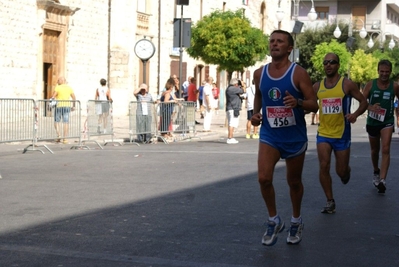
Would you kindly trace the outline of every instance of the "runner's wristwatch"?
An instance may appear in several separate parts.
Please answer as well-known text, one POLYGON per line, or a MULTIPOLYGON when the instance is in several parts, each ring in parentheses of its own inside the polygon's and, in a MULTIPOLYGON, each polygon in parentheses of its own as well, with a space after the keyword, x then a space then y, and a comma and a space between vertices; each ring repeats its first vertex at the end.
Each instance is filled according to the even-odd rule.
POLYGON ((302 108, 303 104, 303 99, 298 98, 297 101, 297 106, 300 108, 302 108))

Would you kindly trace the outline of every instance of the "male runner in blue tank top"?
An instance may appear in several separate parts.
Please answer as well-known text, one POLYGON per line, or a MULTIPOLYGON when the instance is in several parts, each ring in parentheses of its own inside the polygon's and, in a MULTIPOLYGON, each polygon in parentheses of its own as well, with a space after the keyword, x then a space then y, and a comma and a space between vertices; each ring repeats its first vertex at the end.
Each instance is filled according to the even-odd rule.
POLYGON ((262 238, 262 243, 267 246, 275 245, 277 238, 277 234, 284 229, 284 224, 277 212, 275 200, 275 192, 273 184, 273 174, 275 166, 281 158, 285 159, 287 172, 287 180, 289 187, 293 213, 291 219, 290 229, 287 239, 287 244, 298 244, 302 238, 303 223, 300 212, 303 193, 302 172, 307 144, 307 137, 306 124, 304 116, 304 110, 311 112, 317 112, 318 106, 315 93, 312 88, 312 84, 308 73, 301 67, 289 61, 288 57, 293 49, 294 43, 292 36, 287 31, 277 30, 271 34, 269 46, 272 62, 260 68, 254 72, 255 89, 254 114, 251 120, 253 126, 261 125, 258 159, 258 178, 262 195, 269 213, 269 218, 267 222, 267 229, 262 238))

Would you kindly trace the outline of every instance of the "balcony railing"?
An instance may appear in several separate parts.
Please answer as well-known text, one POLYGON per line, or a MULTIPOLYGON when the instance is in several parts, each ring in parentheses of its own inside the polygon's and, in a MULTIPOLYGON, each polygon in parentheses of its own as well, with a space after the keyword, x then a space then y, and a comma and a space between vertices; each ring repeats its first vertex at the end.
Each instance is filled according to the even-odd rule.
POLYGON ((137 13, 137 33, 148 33, 149 31, 149 25, 150 27, 149 19, 150 15, 144 13, 138 12, 137 13))

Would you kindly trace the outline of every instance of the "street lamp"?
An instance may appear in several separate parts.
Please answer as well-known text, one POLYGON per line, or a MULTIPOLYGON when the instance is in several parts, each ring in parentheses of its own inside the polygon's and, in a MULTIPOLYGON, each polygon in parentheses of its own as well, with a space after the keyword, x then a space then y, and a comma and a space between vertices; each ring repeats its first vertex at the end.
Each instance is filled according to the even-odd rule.
POLYGON ((279 5, 277 10, 276 13, 276 17, 279 23, 283 20, 284 16, 284 11, 280 6, 280 2, 279 0, 279 5))
MULTIPOLYGON (((297 48, 296 47, 296 34, 300 32, 302 27, 303 23, 298 21, 299 11, 299 4, 300 0, 293 0, 294 4, 293 16, 294 16, 295 21, 295 25, 293 30, 294 36, 294 47, 292 53, 292 59, 295 63, 296 61, 296 52, 295 52, 297 48), (300 25, 299 27, 296 25, 300 25)), ((310 11, 308 14, 308 20, 312 22, 316 20, 318 15, 317 14, 315 11, 314 5, 314 1, 312 0, 311 0, 312 4, 312 6, 310 11)))
POLYGON ((281 0, 279 0, 278 4, 278 8, 276 12, 276 16, 278 23, 278 29, 282 28, 281 27, 281 21, 283 20, 284 16, 284 11, 281 7, 280 4, 281 0))
POLYGON ((383 44, 385 40, 385 35, 387 34, 391 34, 391 39, 388 45, 389 49, 393 49, 395 47, 395 43, 393 39, 394 39, 392 34, 388 32, 384 33, 378 32, 373 32, 370 36, 370 38, 367 44, 368 47, 371 48, 374 46, 374 42, 372 38, 373 34, 379 34, 381 35, 380 48, 381 49, 383 49, 383 44))
POLYGON ((308 19, 311 21, 315 21, 317 18, 317 14, 314 7, 314 3, 313 0, 310 2, 312 2, 312 6, 310 12, 308 14, 308 19))
MULTIPOLYGON (((312 6, 309 13, 308 14, 308 19, 312 22, 316 20, 317 18, 317 14, 314 7, 314 2, 315 1, 311 0, 312 4, 312 6)), ((299 4, 300 0, 293 0, 294 4, 294 16, 295 20, 298 20, 299 10, 299 4)))
MULTIPOLYGON (((364 21, 360 19, 356 19, 361 21, 363 25, 361 30, 359 32, 359 36, 363 39, 367 36, 367 32, 364 25, 364 21)), ((337 25, 333 33, 335 38, 339 38, 340 37, 342 32, 341 31, 339 27, 339 25, 337 21, 337 25)), ((348 31, 350 32, 348 34, 350 38, 352 35, 352 31, 348 31)), ((352 26, 352 22, 348 22, 350 23, 349 26, 350 27, 352 26)))

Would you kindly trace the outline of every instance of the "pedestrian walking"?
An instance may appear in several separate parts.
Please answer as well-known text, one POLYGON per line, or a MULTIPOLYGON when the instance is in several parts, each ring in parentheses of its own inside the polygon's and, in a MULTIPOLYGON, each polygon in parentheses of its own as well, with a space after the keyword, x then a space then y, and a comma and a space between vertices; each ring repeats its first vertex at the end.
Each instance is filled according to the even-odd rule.
POLYGON ((69 116, 71 111, 74 111, 76 98, 73 90, 70 86, 66 84, 66 79, 63 77, 59 77, 57 82, 57 86, 55 87, 54 92, 51 98, 57 101, 54 118, 55 122, 54 126, 56 131, 57 137, 56 141, 61 143, 61 137, 64 137, 62 141, 65 145, 68 143, 67 139, 69 131, 69 116), (61 136, 61 123, 62 125, 62 131, 63 135, 61 136), (70 102, 71 98, 73 100, 71 104, 70 102))
POLYGON ((258 127, 256 126, 252 126, 251 121, 251 119, 253 115, 254 102, 255 94, 255 89, 254 80, 252 80, 252 84, 248 89, 247 87, 245 96, 246 100, 247 110, 247 115, 246 134, 246 138, 248 139, 252 138, 255 139, 259 139, 258 131, 258 127), (251 135, 251 132, 251 128, 253 128, 253 131, 251 135))
POLYGON ((238 85, 238 78, 232 78, 228 87, 225 92, 226 96, 226 112, 228 123, 228 133, 227 144, 236 144, 240 142, 233 137, 234 130, 238 128, 239 122, 239 118, 242 104, 242 100, 240 96, 245 91, 240 87, 238 85))

